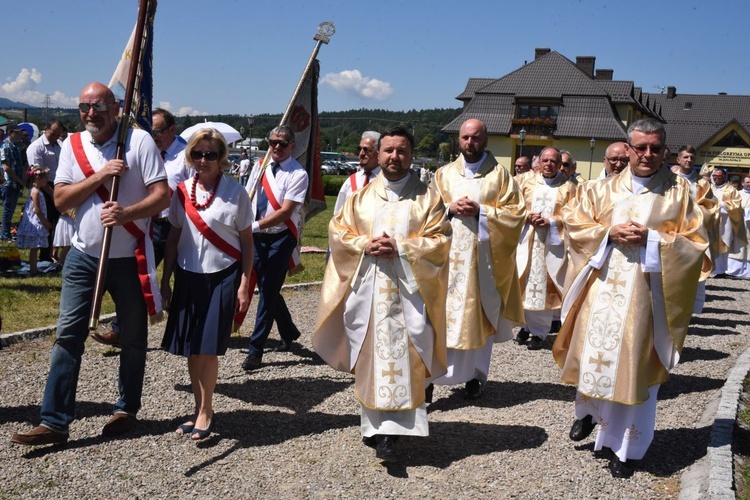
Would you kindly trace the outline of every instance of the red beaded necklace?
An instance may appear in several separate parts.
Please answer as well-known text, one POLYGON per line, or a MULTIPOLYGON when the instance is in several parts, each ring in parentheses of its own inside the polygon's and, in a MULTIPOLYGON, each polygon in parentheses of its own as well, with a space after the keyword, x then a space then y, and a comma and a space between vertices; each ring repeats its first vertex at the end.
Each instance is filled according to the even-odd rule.
POLYGON ((218 177, 207 199, 204 203, 197 203, 196 198, 196 188, 198 181, 198 174, 196 173, 194 177, 194 181, 192 185, 190 195, 190 199, 191 203, 195 209, 200 210, 207 208, 212 202, 215 196, 221 177, 221 175, 218 177))

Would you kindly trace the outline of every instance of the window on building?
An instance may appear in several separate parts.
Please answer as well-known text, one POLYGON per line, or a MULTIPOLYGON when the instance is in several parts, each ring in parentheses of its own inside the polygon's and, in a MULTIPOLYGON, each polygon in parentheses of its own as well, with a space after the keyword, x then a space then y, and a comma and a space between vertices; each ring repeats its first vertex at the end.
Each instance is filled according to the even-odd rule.
POLYGON ((743 139, 735 130, 732 130, 715 143, 714 146, 725 147, 741 147, 750 148, 750 144, 743 139))
POLYGON ((517 107, 517 118, 523 119, 528 118, 533 119, 538 118, 543 120, 548 119, 554 122, 557 120, 559 110, 559 106, 555 106, 544 104, 524 104, 517 107))

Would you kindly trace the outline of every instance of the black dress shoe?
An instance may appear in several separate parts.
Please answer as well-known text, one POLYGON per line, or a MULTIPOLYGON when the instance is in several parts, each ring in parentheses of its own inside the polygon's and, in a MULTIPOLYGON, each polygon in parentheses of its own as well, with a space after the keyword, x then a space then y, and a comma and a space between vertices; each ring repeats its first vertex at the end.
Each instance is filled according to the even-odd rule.
POLYGON ((517 344, 522 345, 526 343, 529 337, 530 333, 528 330, 522 329, 518 332, 518 333, 515 340, 517 344))
POLYGON ((273 349, 273 351, 278 352, 289 352, 294 350, 296 346, 296 345, 294 341, 289 341, 282 339, 278 345, 278 346, 273 349))
POLYGON ((433 401, 434 385, 431 383, 426 387, 425 392, 425 403, 430 405, 433 401))
POLYGON ((377 436, 376 457, 381 460, 387 462, 393 462, 397 460, 397 454, 395 448, 395 444, 398 436, 382 435, 377 436))
POLYGON ((608 465, 608 467, 611 473, 612 477, 619 478, 630 478, 633 474, 633 470, 632 466, 627 463, 627 461, 622 461, 616 456, 618 455, 613 454, 608 465))
POLYGON ((558 333, 561 327, 561 321, 559 320, 553 320, 551 324, 550 333, 558 333))
POLYGON ((262 359, 259 357, 252 354, 248 354, 248 355, 245 359, 242 364, 242 369, 246 371, 252 371, 257 369, 261 367, 262 363, 262 359))
POLYGON ((584 439, 589 436, 596 426, 591 415, 586 415, 583 419, 575 420, 571 428, 569 435, 570 439, 574 441, 580 441, 584 439))
POLYGON ((364 445, 374 449, 377 445, 377 436, 368 436, 362 438, 362 442, 364 445))
POLYGON ((529 343, 527 347, 528 350, 541 350, 543 347, 543 342, 544 342, 542 338, 537 336, 531 336, 530 342, 529 343))
POLYGON ((472 379, 465 384, 465 397, 471 400, 475 400, 480 398, 483 391, 484 386, 479 379, 472 379))

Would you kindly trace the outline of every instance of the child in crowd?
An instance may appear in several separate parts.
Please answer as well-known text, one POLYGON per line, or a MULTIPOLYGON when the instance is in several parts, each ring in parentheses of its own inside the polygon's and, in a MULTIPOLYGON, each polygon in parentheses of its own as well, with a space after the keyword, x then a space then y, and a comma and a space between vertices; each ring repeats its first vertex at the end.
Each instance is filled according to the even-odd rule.
POLYGON ((16 247, 20 249, 30 249, 29 257, 30 275, 33 276, 37 274, 37 261, 39 249, 47 247, 49 232, 52 228, 52 224, 47 219, 45 200, 41 191, 47 184, 48 168, 33 165, 27 173, 31 186, 28 198, 23 211, 22 219, 17 230, 16 247))
POLYGON ((56 226, 53 241, 53 248, 55 249, 57 256, 56 256, 58 265, 62 266, 70 247, 75 228, 75 210, 71 208, 71 210, 61 213, 56 226))

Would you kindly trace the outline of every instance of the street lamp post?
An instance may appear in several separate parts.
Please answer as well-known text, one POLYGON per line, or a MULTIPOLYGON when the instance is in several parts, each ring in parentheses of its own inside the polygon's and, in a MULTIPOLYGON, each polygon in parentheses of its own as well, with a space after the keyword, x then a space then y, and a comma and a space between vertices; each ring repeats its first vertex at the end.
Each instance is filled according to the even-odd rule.
POLYGON ((523 149, 524 143, 526 136, 527 133, 523 127, 519 132, 520 144, 520 152, 519 157, 524 155, 523 154, 523 149))
POLYGON ((592 171, 592 166, 594 150, 596 144, 596 140, 592 137, 590 141, 590 162, 588 179, 590 180, 591 179, 592 171))

